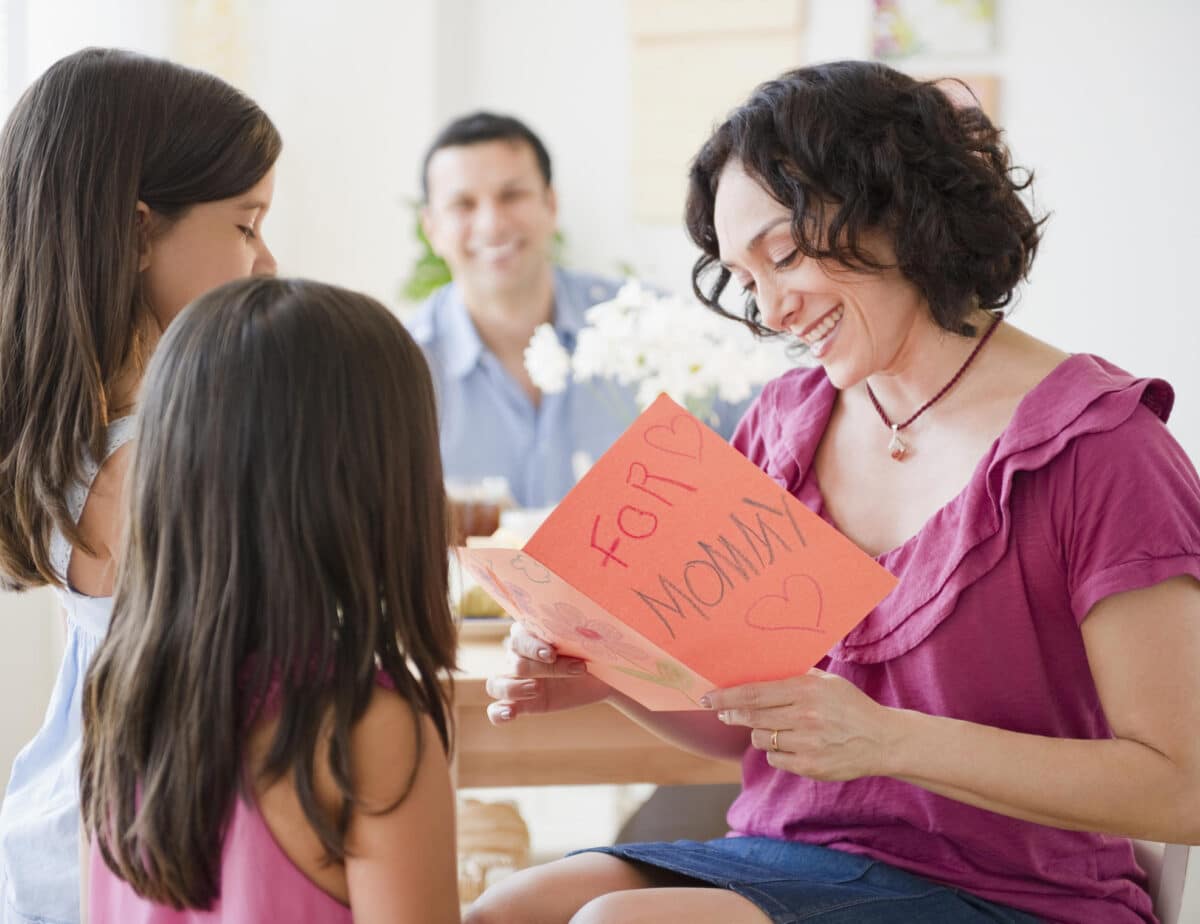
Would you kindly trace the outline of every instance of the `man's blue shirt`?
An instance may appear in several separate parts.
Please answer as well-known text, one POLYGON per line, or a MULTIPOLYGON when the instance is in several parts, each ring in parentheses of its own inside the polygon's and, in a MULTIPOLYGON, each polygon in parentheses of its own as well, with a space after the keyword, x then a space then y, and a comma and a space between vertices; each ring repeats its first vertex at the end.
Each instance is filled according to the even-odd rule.
MULTIPOLYGON (((434 293, 408 323, 409 329, 428 359, 437 393, 441 447, 445 477, 470 482, 494 475, 506 478, 519 507, 542 507, 557 503, 576 483, 571 457, 581 450, 593 461, 605 452, 639 413, 631 391, 611 384, 569 382, 563 392, 543 395, 537 407, 481 340, 470 317, 458 286, 453 282, 434 293)), ((616 297, 619 281, 555 268, 553 325, 560 341, 569 353, 574 351, 578 333, 585 324, 584 312, 593 305, 616 297)), ((734 413, 722 413, 720 431, 727 437, 737 421, 734 413)))

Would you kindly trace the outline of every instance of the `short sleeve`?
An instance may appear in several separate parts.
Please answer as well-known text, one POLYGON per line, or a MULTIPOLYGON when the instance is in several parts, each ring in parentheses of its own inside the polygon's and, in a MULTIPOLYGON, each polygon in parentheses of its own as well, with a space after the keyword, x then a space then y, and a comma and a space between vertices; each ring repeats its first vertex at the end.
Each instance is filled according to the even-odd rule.
POLYGON ((774 383, 769 383, 745 411, 736 427, 730 440, 732 446, 744 455, 760 469, 767 470, 769 455, 769 439, 765 429, 770 416, 769 410, 774 383))
POLYGON ((1083 435, 1075 440, 1063 466, 1057 466, 1050 492, 1050 515, 1061 545, 1071 605, 1077 622, 1082 623, 1096 603, 1112 594, 1149 587, 1172 577, 1187 574, 1200 579, 1200 480, 1188 457, 1153 411, 1141 404, 1128 419, 1112 429, 1083 435))

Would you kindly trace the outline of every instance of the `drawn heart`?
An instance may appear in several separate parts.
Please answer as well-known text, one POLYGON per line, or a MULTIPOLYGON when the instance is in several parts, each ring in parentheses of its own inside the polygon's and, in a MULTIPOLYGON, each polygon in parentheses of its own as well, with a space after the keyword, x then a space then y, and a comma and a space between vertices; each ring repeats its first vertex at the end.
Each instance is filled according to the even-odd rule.
POLYGON ((526 576, 530 581, 540 584, 546 584, 551 582, 550 573, 539 563, 519 553, 510 560, 511 567, 516 571, 526 576))
POLYGON ((769 594, 758 599, 747 611, 744 618, 745 623, 752 628, 767 631, 794 630, 823 633, 821 626, 823 598, 820 586, 813 577, 802 574, 790 575, 784 582, 782 594, 769 594))
POLYGON ((676 416, 669 425, 653 425, 644 432, 644 439, 650 446, 670 454, 697 460, 701 459, 702 433, 699 423, 689 415, 682 414, 676 416))

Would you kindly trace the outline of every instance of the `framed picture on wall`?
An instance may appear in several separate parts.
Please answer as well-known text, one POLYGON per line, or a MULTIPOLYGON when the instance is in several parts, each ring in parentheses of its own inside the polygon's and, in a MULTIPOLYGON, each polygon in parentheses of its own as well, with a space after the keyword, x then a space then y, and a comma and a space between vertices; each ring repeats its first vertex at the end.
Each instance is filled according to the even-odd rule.
POLYGON ((902 59, 916 55, 980 55, 992 51, 995 43, 995 0, 873 0, 872 23, 872 50, 875 57, 886 60, 902 59))

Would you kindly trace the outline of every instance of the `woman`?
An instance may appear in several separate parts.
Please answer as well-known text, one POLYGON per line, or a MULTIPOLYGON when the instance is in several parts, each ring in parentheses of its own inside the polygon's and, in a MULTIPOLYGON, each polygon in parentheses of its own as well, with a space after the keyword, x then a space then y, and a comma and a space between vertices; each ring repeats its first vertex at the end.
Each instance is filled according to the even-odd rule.
POLYGON ((589 677, 574 678, 543 642, 517 632, 511 674, 491 680, 493 721, 606 699, 665 736, 702 753, 744 757, 744 790, 728 815, 733 836, 707 844, 628 845, 574 856, 512 878, 482 898, 469 920, 761 922, 820 921, 1150 921, 1154 916, 1127 837, 1200 841, 1200 687, 1200 480, 1164 426, 1174 398, 1165 381, 1135 378, 1097 357, 1064 353, 1003 323, 1002 311, 1033 262, 1041 228, 1018 197, 1031 181, 1015 178, 998 132, 978 109, 956 109, 938 89, 877 64, 845 62, 792 71, 765 85, 718 127, 692 165, 688 229, 703 252, 694 272, 697 293, 716 311, 731 279, 748 293, 743 322, 802 340, 818 365, 791 371, 767 388, 733 438, 741 451, 900 578, 899 586, 809 674, 710 693, 707 714, 651 714, 589 677))

